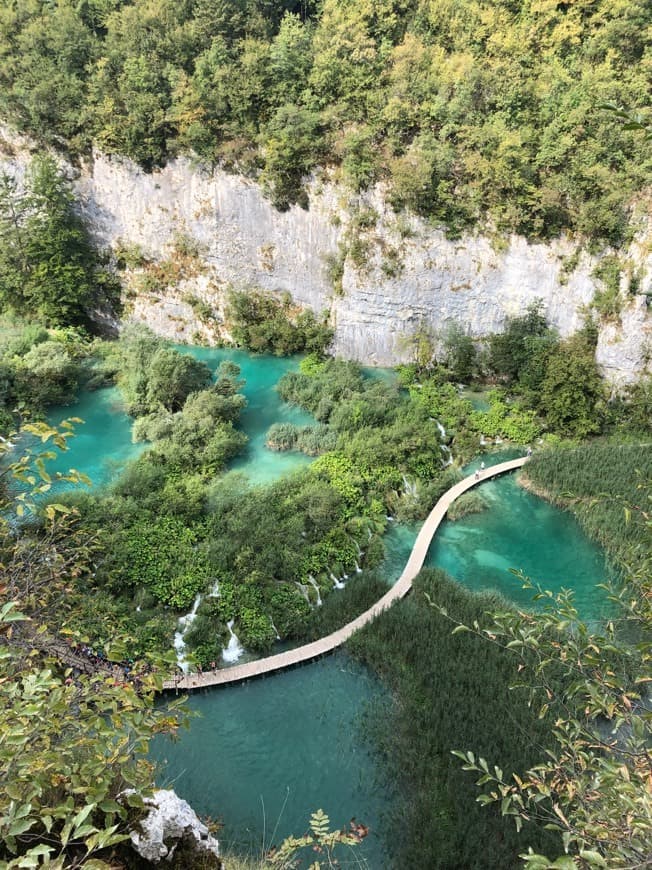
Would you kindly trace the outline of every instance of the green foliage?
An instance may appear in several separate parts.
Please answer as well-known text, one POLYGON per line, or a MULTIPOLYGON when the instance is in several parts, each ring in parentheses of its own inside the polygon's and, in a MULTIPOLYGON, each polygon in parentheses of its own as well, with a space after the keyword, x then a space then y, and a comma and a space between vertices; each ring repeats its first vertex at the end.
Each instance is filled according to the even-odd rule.
POLYGON ((455 500, 448 510, 446 515, 448 519, 454 521, 462 518, 470 514, 481 512, 487 509, 487 503, 479 493, 471 491, 463 494, 455 500))
POLYGON ((296 865, 297 857, 307 850, 325 855, 327 864, 316 861, 310 865, 310 870, 319 870, 323 868, 337 866, 336 854, 339 846, 351 847, 359 843, 359 838, 354 832, 348 833, 344 831, 331 831, 329 817, 320 809, 311 815, 308 833, 301 837, 287 837, 264 865, 282 870, 296 865))
POLYGON ((264 141, 264 163, 260 178, 263 190, 267 192, 274 206, 283 212, 296 203, 307 208, 307 197, 303 187, 303 183, 310 170, 316 165, 323 151, 323 145, 321 135, 321 123, 319 114, 292 104, 287 104, 279 107, 267 126, 264 141))
POLYGON ((460 396, 458 390, 451 383, 440 383, 438 379, 432 378, 413 384, 409 388, 410 395, 414 402, 426 409, 429 414, 440 422, 447 431, 455 432, 466 426, 473 412, 471 403, 460 396))
POLYGON ((483 641, 465 634, 452 635, 449 620, 428 606, 424 593, 461 620, 486 624, 486 610, 503 604, 492 594, 474 595, 438 571, 422 571, 411 596, 381 614, 348 642, 351 653, 365 662, 388 683, 394 699, 365 717, 364 729, 397 791, 396 808, 386 823, 385 838, 392 866, 441 868, 458 867, 485 869, 514 867, 530 836, 533 847, 544 848, 546 833, 530 830, 517 837, 511 825, 496 813, 488 813, 475 802, 473 784, 451 757, 451 751, 474 741, 479 750, 500 758, 506 771, 517 770, 536 759, 537 746, 547 746, 549 722, 538 719, 518 695, 510 691, 511 665, 510 654, 484 645, 483 641))
POLYGON ((445 333, 443 339, 444 364, 448 370, 450 378, 455 382, 469 384, 477 374, 477 349, 474 341, 459 325, 455 324, 449 326, 445 333))
POLYGON ((170 0, 45 4, 22 0, 0 11, 0 108, 4 117, 39 139, 87 152, 92 141, 105 151, 124 154, 150 170, 183 150, 249 174, 260 172, 263 185, 279 208, 305 203, 304 180, 318 163, 340 164, 345 178, 356 191, 384 179, 394 206, 423 214, 455 236, 488 215, 497 230, 547 238, 567 231, 618 247, 625 239, 630 202, 650 177, 649 124, 641 113, 647 99, 646 57, 650 12, 644 0, 617 5, 601 0, 590 6, 516 9, 507 2, 489 8, 480 0, 461 0, 459 4, 419 2, 410 7, 390 0, 346 6, 338 0, 300 5, 291 0, 265 5, 249 0, 229 4, 170 0))
POLYGON ((471 426, 479 433, 489 438, 502 438, 517 444, 531 444, 541 433, 541 427, 536 418, 535 412, 523 409, 515 402, 508 404, 498 390, 492 390, 489 394, 490 407, 488 411, 474 411, 471 416, 471 426))
POLYGON ((278 299, 273 296, 251 291, 246 292, 230 291, 227 313, 234 342, 256 352, 271 352, 279 356, 289 355, 303 351, 322 353, 331 342, 333 333, 324 321, 319 322, 311 310, 301 310, 292 305, 291 298, 278 299))
POLYGON ((504 332, 492 335, 489 340, 489 368, 499 376, 504 378, 510 383, 518 380, 522 372, 527 366, 533 352, 537 347, 536 340, 547 335, 549 331, 541 300, 530 305, 524 315, 508 319, 504 332))
POLYGON ((622 396, 617 396, 610 402, 609 411, 611 422, 626 432, 649 433, 652 429, 652 377, 647 376, 642 378, 635 383, 627 386, 622 396))
POLYGON ((620 313, 623 302, 620 292, 620 280, 622 268, 620 260, 614 256, 605 256, 592 272, 592 276, 600 281, 602 285, 602 289, 596 291, 591 304, 605 320, 617 318, 620 313))
POLYGON ((101 267, 88 235, 76 211, 70 184, 50 157, 33 158, 22 191, 13 178, 5 174, 0 177, 0 301, 5 308, 27 317, 36 317, 48 325, 58 326, 89 324, 91 312, 95 306, 116 305, 118 298, 117 284, 101 267))
MULTIPOLYGON (((47 866, 57 870, 72 866, 109 867, 117 860, 129 862, 127 836, 143 806, 143 799, 154 786, 154 767, 146 758, 148 740, 155 732, 174 729, 179 723, 175 709, 153 709, 153 692, 161 683, 136 662, 131 670, 139 675, 139 691, 131 680, 118 687, 105 670, 87 675, 65 667, 65 657, 71 650, 59 633, 66 621, 74 617, 71 589, 79 579, 93 572, 94 545, 76 529, 74 511, 53 502, 44 508, 42 525, 14 525, 9 522, 10 511, 35 510, 35 499, 49 489, 51 479, 44 465, 51 451, 26 452, 18 459, 4 464, 4 473, 18 480, 25 488, 13 504, 3 498, 0 540, 5 601, 0 611, 0 656, 3 678, 0 682, 0 775, 4 784, 0 798, 0 863, 8 868, 47 866)), ((70 423, 59 430, 40 424, 28 428, 45 444, 49 442, 64 450, 71 433, 70 423)), ((115 646, 107 654, 122 659, 120 638, 114 635, 115 646)), ((65 476, 71 482, 79 481, 79 474, 65 476)), ((0 452, 9 452, 6 442, 0 452)))
POLYGON ((647 511, 642 485, 652 477, 652 459, 648 445, 644 443, 623 443, 616 439, 602 439, 583 445, 563 445, 536 452, 529 461, 525 473, 527 478, 537 491, 561 506, 568 507, 574 512, 589 535, 598 541, 615 560, 623 562, 630 561, 630 554, 642 549, 648 535, 640 523, 632 522, 631 512, 647 511), (629 506, 629 513, 624 509, 629 506))
POLYGON ((98 582, 104 581, 108 587, 116 591, 122 591, 142 585, 151 591, 158 600, 179 610, 188 610, 198 592, 204 591, 210 577, 210 571, 206 555, 202 550, 197 548, 198 532, 187 526, 182 520, 169 516, 158 518, 148 517, 124 528, 105 532, 104 540, 107 556, 98 577, 98 582))
POLYGON ((211 373, 206 365, 190 356, 167 346, 165 342, 145 327, 135 326, 125 329, 119 342, 115 347, 114 354, 119 372, 117 382, 124 396, 130 414, 138 416, 164 409, 174 412, 180 410, 190 394, 207 386, 212 380, 211 373))
MULTIPOLYGON (((533 615, 497 611, 488 627, 460 623, 456 630, 471 631, 514 656, 514 687, 525 691, 539 719, 554 715, 554 745, 525 773, 506 775, 499 766, 490 768, 484 758, 469 752, 455 752, 465 762, 463 769, 480 774, 477 784, 485 788, 477 800, 483 805, 500 804, 501 815, 514 818, 518 831, 526 821, 535 821, 559 833, 566 856, 554 862, 529 850, 523 857, 529 867, 645 867, 648 862, 652 822, 649 803, 649 718, 642 708, 645 686, 649 680, 650 640, 649 576, 642 584, 627 582, 617 620, 592 629, 580 620, 569 591, 555 595, 540 590, 524 577, 524 586, 536 592, 535 600, 544 601, 544 613, 533 615)), ((649 516, 646 522, 648 539, 646 567, 651 556, 649 516)))
POLYGON ((563 435, 582 438, 600 431, 605 409, 604 400, 604 390, 598 370, 593 348, 581 334, 577 335, 560 343, 549 355, 537 407, 544 414, 549 425, 553 430, 563 435))
POLYGON ((268 431, 266 438, 266 444, 270 449, 282 451, 295 449, 298 435, 298 427, 292 424, 278 423, 272 426, 268 431))

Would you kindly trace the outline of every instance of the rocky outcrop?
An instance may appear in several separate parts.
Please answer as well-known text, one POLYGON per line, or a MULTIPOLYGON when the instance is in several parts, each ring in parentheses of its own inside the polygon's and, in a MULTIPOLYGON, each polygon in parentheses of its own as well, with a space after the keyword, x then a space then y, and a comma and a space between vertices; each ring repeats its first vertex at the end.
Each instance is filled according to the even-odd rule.
MULTIPOLYGON (((202 274, 176 288, 135 295, 132 316, 149 323, 159 332, 178 339, 209 338, 223 327, 224 288, 255 286, 274 292, 289 292, 296 301, 318 312, 328 310, 335 331, 334 352, 366 363, 389 365, 410 357, 409 337, 423 326, 438 331, 453 323, 461 324, 471 335, 479 337, 500 330, 509 316, 523 312, 528 304, 541 298, 550 321, 564 337, 578 329, 600 283, 592 275, 598 260, 584 252, 578 256, 572 243, 563 239, 549 244, 531 244, 516 235, 496 244, 482 235, 467 235, 454 242, 416 217, 396 216, 386 204, 380 188, 360 197, 348 196, 337 186, 316 179, 311 185, 309 210, 294 207, 282 214, 274 209, 254 182, 219 171, 203 172, 183 158, 148 176, 128 161, 98 155, 78 184, 85 214, 104 245, 137 244, 145 256, 161 260, 170 256, 176 235, 196 242, 203 266, 202 274), (194 296, 212 311, 212 317, 200 319, 188 298, 194 296)), ((627 382, 645 369, 652 330, 644 293, 651 288, 652 259, 647 242, 646 228, 625 259, 639 272, 639 295, 630 297, 623 285, 623 313, 620 321, 602 326, 597 357, 609 378, 617 384, 627 382)))
MULTIPOLYGON (((455 322, 477 338, 501 330, 508 317, 523 312, 527 305, 541 298, 550 323, 565 337, 579 328, 601 284, 593 275, 598 260, 564 238, 547 244, 530 244, 523 237, 494 238, 471 233, 453 241, 418 217, 397 215, 387 206, 381 187, 356 197, 324 178, 311 181, 309 210, 296 206, 282 213, 274 209, 253 181, 219 171, 204 171, 187 159, 178 159, 149 175, 127 160, 96 154, 75 180, 83 213, 102 246, 131 252, 129 316, 147 323, 159 333, 178 340, 211 340, 228 336, 224 319, 226 287, 258 287, 275 293, 289 292, 296 302, 328 314, 335 331, 334 352, 369 364, 390 365, 410 358, 410 337, 423 327, 438 332, 455 322), (194 267, 188 271, 134 264, 135 253, 159 265, 174 266, 180 249, 193 248, 194 267)), ((648 215, 630 249, 622 254, 623 274, 636 275, 636 294, 630 294, 631 278, 622 277, 622 315, 601 325, 596 358, 615 386, 632 380, 649 366, 652 326, 647 302, 652 292, 652 222, 648 215)), ((15 150, 9 161, 20 162, 20 154, 15 150)))
POLYGON ((222 868, 218 841, 210 835, 207 827, 199 819, 194 811, 187 802, 178 797, 174 791, 161 789, 154 792, 151 798, 145 798, 145 806, 149 808, 147 815, 139 822, 137 830, 131 832, 130 837, 134 849, 146 861, 156 865, 161 864, 168 867, 172 864, 181 868, 195 866, 222 868), (201 863, 195 860, 201 858, 201 863))

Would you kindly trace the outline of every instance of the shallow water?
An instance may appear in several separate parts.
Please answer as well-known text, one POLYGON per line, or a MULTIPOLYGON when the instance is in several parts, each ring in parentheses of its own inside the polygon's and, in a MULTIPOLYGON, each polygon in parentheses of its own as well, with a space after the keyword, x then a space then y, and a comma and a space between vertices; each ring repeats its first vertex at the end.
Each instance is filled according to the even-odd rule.
POLYGON ((280 673, 271 678, 191 695, 188 707, 201 714, 175 744, 160 736, 153 741, 151 756, 163 765, 159 781, 163 786, 172 785, 200 813, 223 818, 224 829, 217 834, 223 846, 245 854, 256 854, 292 833, 299 836, 307 830, 309 814, 321 808, 329 815, 332 829, 345 827, 353 816, 371 827, 371 834, 360 847, 343 852, 343 864, 365 857, 374 870, 383 866, 378 830, 381 811, 387 808, 386 792, 377 785, 375 764, 358 738, 354 721, 368 702, 383 691, 376 680, 341 653, 300 668, 280 673))
MULTIPOLYGON (((102 485, 108 482, 120 473, 128 461, 138 456, 145 448, 145 444, 134 444, 131 439, 132 419, 125 413, 119 390, 114 387, 91 392, 82 391, 77 402, 71 406, 53 408, 48 415, 48 422, 54 426, 71 417, 79 417, 84 424, 74 424, 76 434, 69 442, 69 448, 65 453, 56 449, 56 458, 48 463, 48 470, 64 473, 73 468, 87 475, 94 485, 102 485)), ((61 483, 62 488, 70 485, 61 483)))
POLYGON ((595 585, 605 582, 610 575, 603 551, 588 539, 573 516, 530 494, 518 484, 514 475, 506 475, 482 484, 478 490, 488 505, 486 510, 454 522, 444 521, 430 547, 426 565, 442 568, 469 588, 476 590, 493 588, 521 606, 532 606, 532 592, 522 589, 522 583, 509 569, 519 569, 547 590, 558 591, 563 587, 573 589, 579 614, 586 619, 597 618, 606 606, 606 594, 595 585))
MULTIPOLYGON (((214 372, 222 360, 231 360, 241 367, 241 375, 246 381, 243 391, 248 401, 239 424, 250 439, 246 449, 229 467, 244 472, 254 484, 267 483, 311 462, 311 458, 297 452, 278 453, 265 447, 265 435, 272 423, 283 422, 305 425, 315 422, 310 415, 281 401, 275 387, 282 375, 297 368, 299 358, 281 358, 265 355, 254 356, 243 351, 182 346, 178 346, 179 350, 205 362, 214 372)), ((47 467, 54 471, 65 472, 73 468, 87 475, 95 486, 108 483, 120 473, 128 461, 136 457, 146 448, 146 444, 134 444, 131 439, 132 421, 124 411, 119 390, 114 387, 91 392, 82 391, 77 402, 69 406, 52 409, 48 415, 48 422, 56 426, 69 417, 80 417, 84 424, 75 424, 75 437, 70 440, 67 453, 56 450, 57 456, 47 467)))
MULTIPOLYGON (((334 827, 345 826, 353 815, 373 829, 362 848, 342 857, 353 865, 364 855, 371 870, 381 870, 385 866, 378 836, 381 814, 392 810, 389 792, 376 786, 377 769, 358 736, 356 723, 369 700, 385 692, 372 676, 341 653, 298 669, 246 684, 195 694, 188 701, 191 709, 201 714, 175 745, 159 737, 152 744, 152 757, 162 763, 160 784, 171 784, 200 812, 224 818, 223 845, 248 852, 306 830, 309 814, 321 806, 329 815, 334 827)), ((473 589, 492 587, 522 605, 531 601, 509 569, 521 568, 551 589, 567 584, 575 589, 581 614, 594 617, 605 600, 593 585, 608 576, 602 552, 587 539, 573 518, 524 491, 510 475, 479 487, 491 508, 454 523, 444 522, 433 544, 426 564, 441 567, 473 589)), ((297 366, 297 361, 228 350, 180 347, 215 369, 223 358, 240 364, 249 403, 241 422, 251 440, 246 454, 234 463, 257 484, 272 480, 311 461, 300 454, 278 454, 264 448, 265 433, 273 422, 311 423, 311 417, 280 402, 274 387, 281 375, 297 366)), ((130 443, 130 421, 119 408, 116 389, 84 394, 78 404, 50 414, 53 423, 72 415, 87 419, 68 453, 57 460, 60 471, 75 466, 98 483, 105 482, 144 446, 130 443)), ((395 582, 402 571, 416 536, 417 527, 391 523, 385 539, 387 555, 382 571, 388 582, 395 582)), ((488 466, 517 454, 500 454, 482 457, 488 466)))

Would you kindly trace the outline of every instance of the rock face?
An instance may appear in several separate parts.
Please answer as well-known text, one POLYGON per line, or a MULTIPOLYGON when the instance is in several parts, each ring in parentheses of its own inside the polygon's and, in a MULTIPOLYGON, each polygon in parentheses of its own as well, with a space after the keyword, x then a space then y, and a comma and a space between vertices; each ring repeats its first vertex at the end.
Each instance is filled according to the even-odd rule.
MULTIPOLYGON (((183 158, 148 176, 128 161, 99 155, 77 183, 85 213, 101 242, 112 248, 121 243, 137 244, 146 256, 165 260, 179 234, 196 242, 205 271, 175 291, 169 289, 149 295, 139 292, 133 302, 133 316, 152 325, 159 332, 178 339, 210 338, 211 332, 186 300, 193 295, 211 308, 219 331, 225 286, 255 286, 274 292, 289 292, 296 301, 318 312, 327 311, 335 329, 334 352, 370 364, 389 365, 410 358, 409 337, 424 326, 438 331, 458 322, 473 336, 480 337, 501 330, 507 317, 522 313, 529 303, 541 298, 550 323, 565 337, 582 326, 585 311, 601 284, 591 275, 598 261, 565 240, 535 245, 513 235, 496 250, 488 238, 471 234, 453 242, 418 218, 397 217, 385 203, 380 187, 364 196, 351 196, 327 182, 312 182, 309 211, 295 206, 283 214, 273 209, 254 182, 219 171, 204 173, 183 158)), ((651 227, 645 226, 625 257, 639 275, 638 295, 630 296, 623 281, 624 310, 620 321, 603 325, 596 356, 613 383, 626 383, 645 369, 652 330, 645 295, 652 286, 651 227)))
MULTIPOLYGON (((174 858, 175 864, 191 861, 191 855, 200 856, 204 859, 201 866, 218 868, 222 866, 219 856, 219 845, 217 840, 210 835, 208 829, 199 819, 194 811, 187 802, 178 797, 174 791, 161 789, 154 792, 151 798, 145 799, 145 805, 150 808, 148 814, 139 824, 139 830, 131 832, 130 837, 134 848, 143 859, 154 864, 162 863, 168 867, 174 858), (180 858, 183 851, 184 859, 180 858)), ((184 866, 193 866, 190 862, 184 866)))
MULTIPOLYGON (((148 323, 155 331, 178 340, 211 340, 225 335, 224 306, 227 287, 257 287, 273 292, 289 292, 296 302, 328 315, 335 332, 333 352, 368 364, 391 365, 411 358, 410 336, 424 328, 440 332, 455 322, 476 338, 502 330, 507 317, 522 313, 529 304, 541 298, 550 323, 565 337, 578 329, 601 283, 592 275, 599 260, 563 239, 547 244, 531 244, 517 235, 493 243, 488 237, 472 233, 454 241, 418 218, 395 215, 385 202, 381 188, 355 196, 327 181, 316 179, 310 185, 310 209, 294 207, 282 214, 274 209, 253 181, 217 171, 203 171, 187 159, 176 159, 160 170, 148 175, 127 160, 98 154, 76 179, 81 208, 99 242, 108 248, 136 250, 150 260, 170 265, 183 247, 194 246, 195 269, 175 272, 175 281, 165 281, 136 266, 126 272, 134 281, 129 301, 130 317, 148 323)), ((615 386, 631 381, 648 367, 652 332, 646 294, 652 293, 652 217, 641 221, 635 241, 620 257, 625 277, 621 279, 622 312, 620 318, 600 325, 597 360, 615 386)), ((20 163, 20 154, 14 153, 8 162, 20 163)))

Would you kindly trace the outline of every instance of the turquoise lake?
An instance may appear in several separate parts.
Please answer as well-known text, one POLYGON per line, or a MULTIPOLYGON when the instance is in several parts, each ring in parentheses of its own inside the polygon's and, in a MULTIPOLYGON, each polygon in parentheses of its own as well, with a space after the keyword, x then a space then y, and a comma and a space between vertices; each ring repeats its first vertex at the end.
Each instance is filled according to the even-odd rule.
MULTIPOLYGON (((383 693, 383 687, 366 671, 353 664, 343 652, 301 668, 242 685, 191 695, 188 708, 200 714, 176 744, 161 738, 153 742, 152 755, 161 765, 160 784, 171 784, 201 812, 222 820, 224 827, 219 835, 223 845, 254 854, 291 833, 299 835, 306 830, 309 813, 321 807, 328 813, 334 827, 344 827, 353 816, 371 827, 369 838, 342 861, 356 865, 364 857, 372 870, 384 870, 381 836, 383 813, 391 812, 391 789, 380 781, 377 766, 364 747, 357 725, 368 702, 383 693)), ((430 549, 427 564, 443 568, 470 588, 494 587, 512 600, 526 606, 531 601, 509 569, 520 568, 548 588, 573 587, 582 615, 597 616, 605 598, 594 586, 608 576, 602 552, 587 539, 573 518, 521 489, 511 475, 480 486, 490 509, 456 522, 444 522, 430 549)), ((214 368, 227 358, 240 365, 249 404, 240 421, 250 440, 246 454, 233 463, 257 484, 269 482, 311 461, 300 454, 278 454, 264 448, 265 433, 273 422, 311 423, 311 417, 282 403, 273 387, 284 372, 296 368, 298 361, 229 350, 181 347, 214 368)), ((109 482, 145 445, 132 445, 130 420, 121 409, 116 389, 83 394, 79 403, 50 414, 51 423, 75 415, 86 421, 57 463, 58 470, 76 467, 98 484, 109 482)), ((382 571, 390 584, 400 575, 416 535, 416 527, 392 523, 386 536, 386 559, 382 571)), ((505 453, 483 458, 487 464, 510 457, 505 453)))

